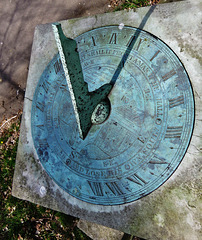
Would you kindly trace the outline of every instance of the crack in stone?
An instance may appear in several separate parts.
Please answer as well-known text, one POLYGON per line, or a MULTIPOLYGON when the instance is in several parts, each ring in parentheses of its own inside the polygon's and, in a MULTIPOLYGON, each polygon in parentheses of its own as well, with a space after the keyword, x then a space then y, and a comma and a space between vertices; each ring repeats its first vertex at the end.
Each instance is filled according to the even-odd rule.
POLYGON ((25 97, 25 99, 27 99, 32 102, 34 100, 29 99, 31 98, 25 97))

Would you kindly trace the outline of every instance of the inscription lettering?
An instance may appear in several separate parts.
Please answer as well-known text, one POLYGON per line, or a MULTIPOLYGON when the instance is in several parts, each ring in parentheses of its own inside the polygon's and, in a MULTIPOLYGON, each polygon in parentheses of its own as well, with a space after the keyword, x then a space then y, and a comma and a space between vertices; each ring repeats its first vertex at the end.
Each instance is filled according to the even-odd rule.
POLYGON ((126 105, 129 101, 129 98, 128 98, 125 96, 124 95, 121 99, 121 101, 123 101, 126 105))
MULTIPOLYGON (((133 167, 137 165, 137 163, 133 158, 133 160, 129 162, 124 165, 125 170, 129 170, 133 168, 133 167)), ((140 159, 138 156, 138 161, 140 159)))
POLYGON ((147 100, 151 100, 151 93, 150 88, 149 90, 148 88, 144 90, 145 96, 146 101, 147 100))
POLYGON ((163 114, 163 104, 161 99, 157 99, 156 101, 157 105, 157 118, 161 118, 163 114))
POLYGON ((60 59, 56 61, 54 65, 55 72, 57 75, 60 70, 62 66, 62 64, 61 59, 60 59))
POLYGON ((117 42, 117 34, 115 33, 113 33, 110 39, 109 44, 116 44, 117 42))
POLYGON ((133 182, 137 184, 142 186, 147 183, 145 180, 135 173, 131 176, 126 178, 128 179, 128 180, 133 182))
POLYGON ((160 50, 156 51, 152 58, 150 60, 151 62, 154 58, 158 57, 157 56, 160 52, 160 50))
POLYGON ((117 165, 117 162, 112 159, 108 159, 107 161, 103 161, 103 166, 106 167, 110 166, 117 165))
POLYGON ((124 194, 116 182, 108 182, 110 183, 105 183, 106 185, 113 194, 117 196, 117 195, 121 195, 124 194))
POLYGON ((181 96, 171 99, 169 99, 169 108, 172 108, 182 104, 184 104, 184 97, 182 94, 181 96))
POLYGON ((171 70, 171 71, 167 73, 163 76, 162 75, 162 80, 165 81, 167 80, 176 74, 175 70, 171 70))
POLYGON ((159 90, 159 87, 156 76, 152 73, 148 76, 148 79, 150 84, 154 90, 159 90))
POLYGON ((39 138, 38 143, 40 147, 40 148, 45 149, 43 148, 48 148, 49 146, 49 145, 46 139, 40 139, 39 138))
POLYGON ((165 138, 180 138, 181 136, 182 131, 183 127, 181 126, 168 126, 166 131, 165 138))
POLYGON ((152 148, 154 148, 155 145, 158 140, 159 133, 159 129, 155 127, 150 139, 148 141, 142 152, 147 155, 148 153, 149 152, 150 152, 152 148))
POLYGON ((91 189, 94 194, 94 195, 99 196, 103 196, 103 192, 102 187, 100 182, 93 182, 87 181, 91 189))
POLYGON ((83 63, 83 66, 86 67, 90 65, 94 64, 94 60, 89 60, 91 61, 87 61, 83 63))

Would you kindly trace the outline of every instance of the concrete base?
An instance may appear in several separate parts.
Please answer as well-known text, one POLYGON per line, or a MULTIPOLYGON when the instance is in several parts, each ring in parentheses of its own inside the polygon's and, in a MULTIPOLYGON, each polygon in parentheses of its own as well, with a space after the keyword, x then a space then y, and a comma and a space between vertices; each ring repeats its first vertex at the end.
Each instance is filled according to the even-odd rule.
POLYGON ((109 228, 104 226, 89 222, 85 220, 82 220, 80 219, 77 225, 77 227, 78 227, 91 238, 94 240, 103 240, 107 239, 112 240, 122 240, 124 233, 114 229, 109 228))
POLYGON ((35 88, 40 77, 45 67, 57 52, 57 49, 53 33, 50 24, 40 25, 36 27, 33 46, 25 98, 23 119, 22 123, 12 191, 12 195, 55 210, 113 228, 145 239, 160 240, 186 240, 190 239, 195 240, 199 240, 201 235, 201 188, 200 183, 201 179, 200 162, 202 158, 201 150, 202 152, 201 139, 202 129, 201 125, 202 119, 201 115, 202 107, 202 86, 200 82, 202 73, 202 62, 200 54, 202 51, 201 39, 202 39, 201 23, 202 1, 190 1, 179 2, 159 5, 154 9, 148 7, 139 9, 135 12, 131 11, 127 11, 111 13, 78 19, 74 19, 61 22, 66 35, 73 38, 82 33, 97 27, 108 25, 118 25, 122 23, 130 26, 139 27, 147 12, 153 10, 152 14, 144 23, 144 30, 148 31, 160 38, 174 50, 183 63, 191 80, 195 96, 196 110, 196 116, 195 126, 192 139, 186 155, 179 167, 168 181, 157 190, 145 197, 132 203, 115 206, 104 206, 89 204, 74 198, 65 192, 50 178, 41 165, 34 148, 31 132, 31 125, 30 121, 32 100, 35 88))

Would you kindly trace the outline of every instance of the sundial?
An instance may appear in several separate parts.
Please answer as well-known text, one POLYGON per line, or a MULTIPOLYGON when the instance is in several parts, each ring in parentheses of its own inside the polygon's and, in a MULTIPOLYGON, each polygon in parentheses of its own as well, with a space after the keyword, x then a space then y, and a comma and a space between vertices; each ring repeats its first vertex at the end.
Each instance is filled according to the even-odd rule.
POLYGON ((13 195, 56 210, 144 238, 163 239, 171 233, 171 239, 183 239, 177 234, 183 232, 186 237, 188 231, 194 234, 195 228, 184 220, 192 216, 192 220, 197 214, 197 207, 190 210, 191 206, 198 206, 197 187, 199 183, 198 162, 198 141, 193 133, 198 128, 196 136, 200 136, 199 111, 200 93, 199 77, 196 73, 197 64, 183 52, 179 50, 180 43, 176 44, 182 31, 189 32, 190 27, 181 23, 179 18, 172 19, 174 9, 181 11, 183 16, 189 16, 186 3, 176 3, 183 7, 170 9, 165 3, 156 8, 144 8, 135 12, 120 12, 64 21, 43 25, 36 28, 26 92, 25 103, 13 188, 13 195), (167 12, 166 18, 161 18, 165 8, 167 12), (199 93, 193 94, 192 85, 199 93), (177 30, 172 32, 175 25, 177 30), (159 23, 161 28, 157 28, 159 23))
POLYGON ((110 205, 122 204, 134 201, 147 195, 164 183, 172 174, 180 163, 187 149, 192 134, 194 118, 194 101, 191 85, 185 69, 175 53, 162 41, 148 32, 133 27, 123 26, 108 26, 94 29, 77 36, 75 40, 66 38, 60 25, 54 24, 53 28, 58 45, 59 51, 46 67, 37 85, 32 105, 32 135, 38 156, 46 171, 57 184, 74 197, 93 204, 110 205))

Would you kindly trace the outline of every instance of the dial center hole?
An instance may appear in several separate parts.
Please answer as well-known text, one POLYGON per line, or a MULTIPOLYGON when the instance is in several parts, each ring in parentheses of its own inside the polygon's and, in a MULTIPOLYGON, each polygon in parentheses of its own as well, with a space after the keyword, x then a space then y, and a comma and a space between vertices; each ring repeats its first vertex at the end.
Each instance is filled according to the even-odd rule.
POLYGON ((107 120, 110 114, 111 109, 111 105, 109 100, 107 97, 106 99, 100 102, 95 108, 95 109, 92 114, 91 118, 91 122, 96 125, 101 124, 107 120))

